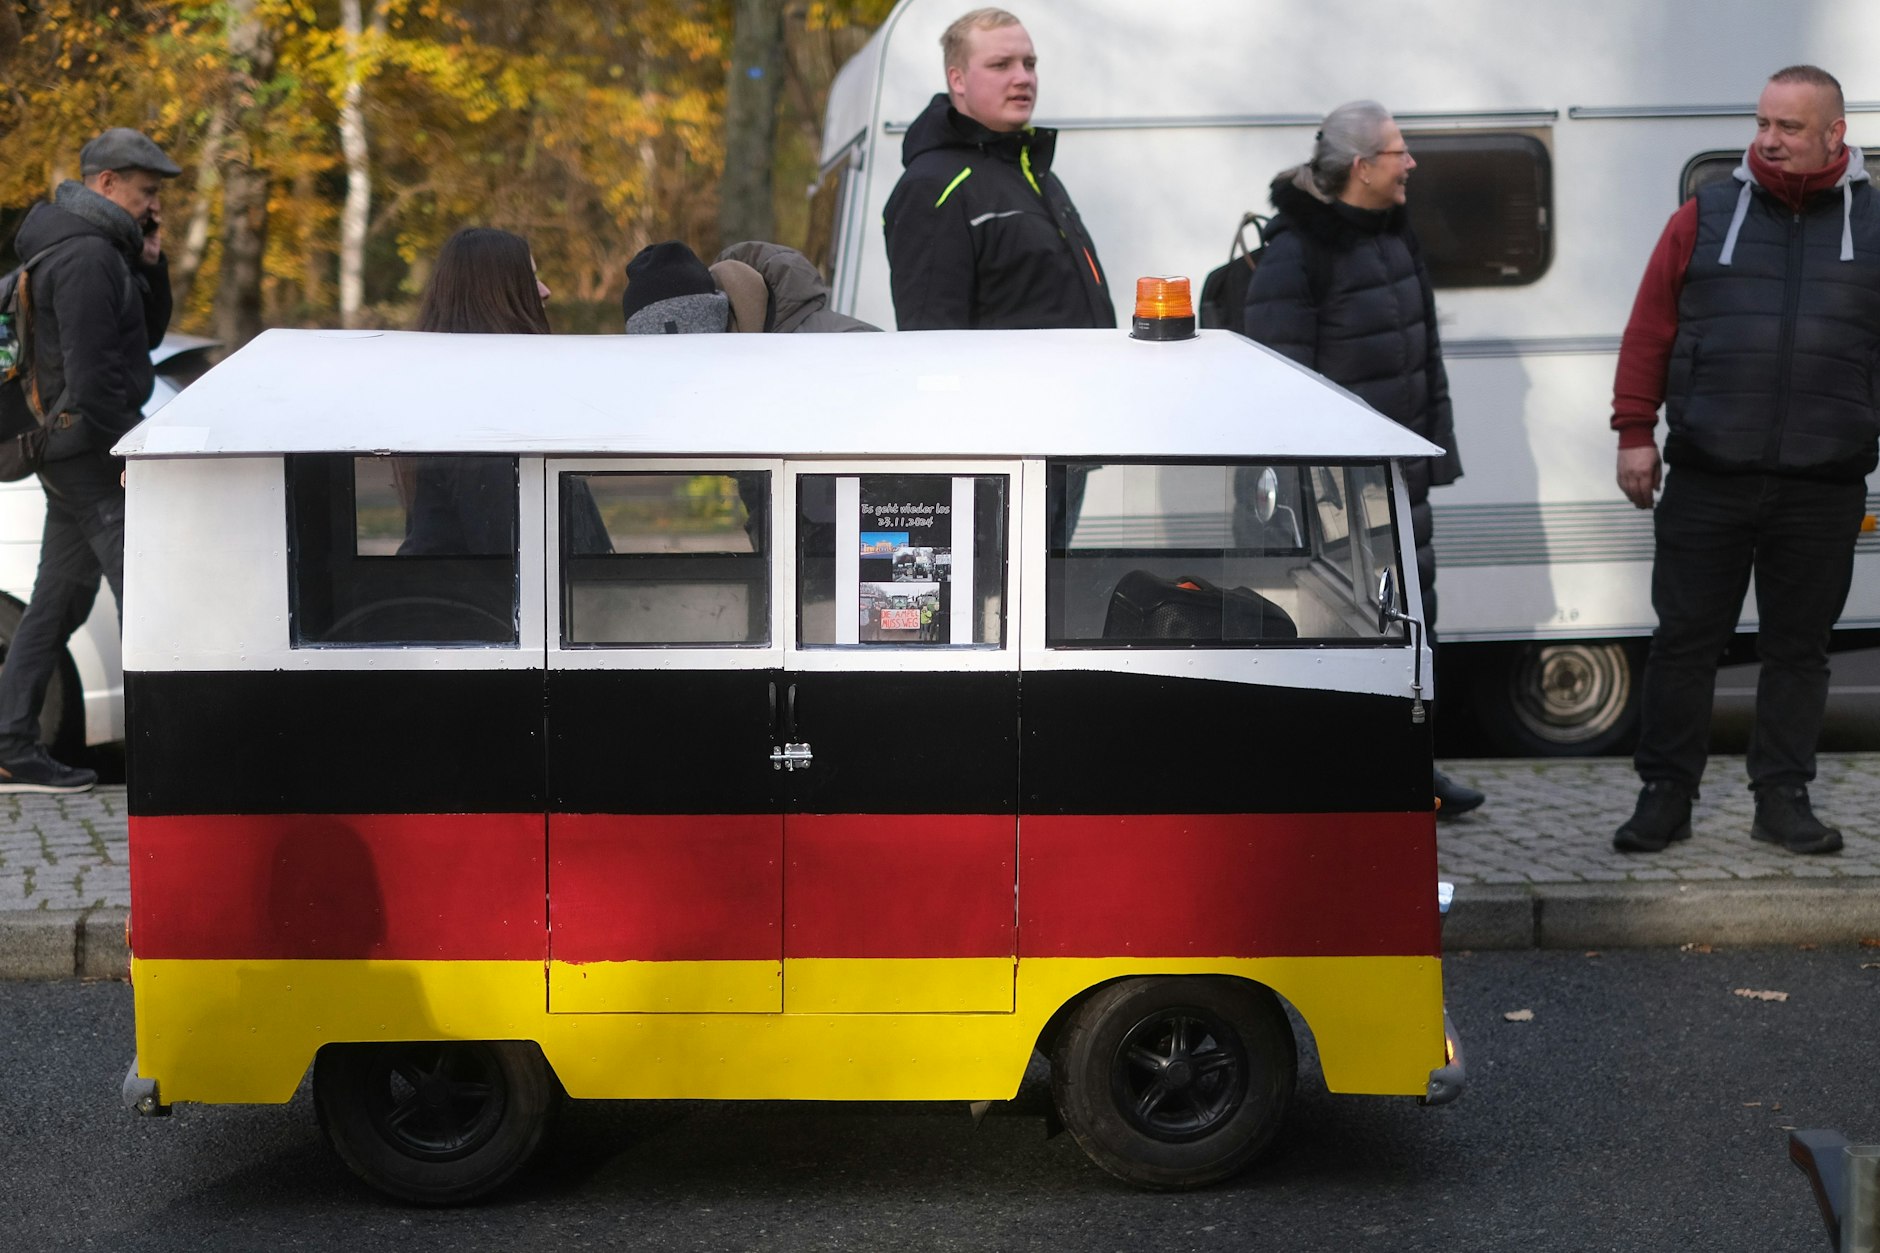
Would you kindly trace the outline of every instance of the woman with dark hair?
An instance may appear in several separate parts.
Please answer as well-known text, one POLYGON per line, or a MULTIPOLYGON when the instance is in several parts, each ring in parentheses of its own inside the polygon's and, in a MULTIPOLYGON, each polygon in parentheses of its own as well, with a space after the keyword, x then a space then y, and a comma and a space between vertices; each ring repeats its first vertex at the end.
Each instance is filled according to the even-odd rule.
MULTIPOLYGON (((551 290, 540 281, 528 243, 518 235, 496 228, 473 227, 457 230, 441 247, 424 292, 415 329, 428 332, 484 334, 549 334, 545 305, 551 290)), ((406 537, 398 551, 399 556, 508 556, 514 552, 517 499, 514 461, 510 457, 429 457, 407 461, 398 469, 399 488, 408 501, 406 537)), ((592 496, 578 479, 565 505, 563 521, 573 553, 606 553, 612 548, 592 496)))
POLYGON ((550 334, 545 308, 551 290, 540 282, 528 243, 519 236, 497 228, 473 227, 458 230, 441 247, 425 290, 415 330, 463 333, 550 334))
MULTIPOLYGON (((1350 390, 1375 409, 1444 449, 1442 455, 1404 461, 1425 624, 1433 630, 1438 612, 1429 489, 1460 478, 1448 382, 1440 348, 1432 284, 1405 211, 1408 179, 1416 164, 1398 126, 1385 107, 1371 100, 1343 104, 1325 117, 1308 163, 1281 172, 1271 183, 1269 196, 1278 213, 1266 231, 1266 246, 1248 292, 1245 333, 1350 390)), ((1483 794, 1434 772, 1433 785, 1446 817, 1480 806, 1483 794)))

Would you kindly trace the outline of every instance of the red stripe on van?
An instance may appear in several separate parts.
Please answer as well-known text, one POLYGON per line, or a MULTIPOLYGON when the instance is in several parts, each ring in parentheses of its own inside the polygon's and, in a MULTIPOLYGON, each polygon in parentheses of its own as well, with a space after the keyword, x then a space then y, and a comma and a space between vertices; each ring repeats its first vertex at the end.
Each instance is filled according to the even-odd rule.
POLYGON ((610 960, 779 960, 781 952, 783 818, 772 815, 656 815, 556 814, 549 817, 551 957, 568 963, 610 960))
POLYGON ((262 815, 132 816, 128 823, 134 947, 138 957, 157 959, 273 959, 544 960, 547 950, 543 814, 450 815, 262 815))
POLYGON ((1016 821, 1012 815, 791 815, 787 819, 785 888, 785 958, 947 958, 1011 956, 1014 952, 1014 850, 1016 821))
POLYGON ((1434 817, 1429 813, 1026 816, 1021 820, 1020 957, 1173 956, 1183 957, 1433 955, 1439 952, 1434 817))

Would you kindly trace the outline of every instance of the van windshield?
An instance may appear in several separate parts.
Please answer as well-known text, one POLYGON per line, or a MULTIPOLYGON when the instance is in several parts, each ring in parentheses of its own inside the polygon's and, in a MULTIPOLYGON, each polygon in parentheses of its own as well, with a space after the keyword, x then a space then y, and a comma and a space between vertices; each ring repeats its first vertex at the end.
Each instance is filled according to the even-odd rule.
POLYGON ((1049 646, 1146 648, 1401 643, 1401 625, 1379 632, 1376 596, 1378 574, 1397 567, 1396 523, 1387 467, 1384 463, 1248 464, 1105 463, 1064 461, 1049 463, 1047 508, 1050 528, 1047 627, 1049 646))

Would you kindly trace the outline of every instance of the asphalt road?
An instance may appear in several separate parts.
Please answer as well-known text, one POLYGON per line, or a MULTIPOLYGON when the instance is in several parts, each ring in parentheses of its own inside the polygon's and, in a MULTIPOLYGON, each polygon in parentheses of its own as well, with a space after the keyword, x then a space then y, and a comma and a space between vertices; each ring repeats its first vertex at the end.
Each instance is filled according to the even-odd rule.
POLYGON ((1272 1156, 1233 1184, 1192 1195, 1148 1195, 1116 1184, 1087 1162, 1067 1136, 1044 1139, 1041 1093, 1030 1088, 975 1129, 960 1106, 573 1103, 537 1169, 495 1200, 463 1211, 421 1211, 383 1202, 351 1178, 322 1145, 305 1090, 287 1107, 185 1107, 169 1120, 142 1120, 121 1110, 115 1094, 131 1049, 130 989, 119 984, 0 983, 0 1243, 12 1250, 432 1249, 985 1250, 1522 1250, 1748 1253, 1828 1247, 1803 1179, 1785 1160, 1784 1127, 1832 1126, 1859 1140, 1880 1140, 1880 1077, 1870 1037, 1880 998, 1880 950, 1458 954, 1449 961, 1450 1003, 1473 1067, 1471 1088, 1457 1105, 1432 1111, 1403 1100, 1326 1096, 1312 1071, 1272 1156), (1786 1002, 1739 998, 1736 988, 1789 992, 1786 1002), (1504 1012, 1532 1009, 1532 1022, 1508 1023, 1504 1012))

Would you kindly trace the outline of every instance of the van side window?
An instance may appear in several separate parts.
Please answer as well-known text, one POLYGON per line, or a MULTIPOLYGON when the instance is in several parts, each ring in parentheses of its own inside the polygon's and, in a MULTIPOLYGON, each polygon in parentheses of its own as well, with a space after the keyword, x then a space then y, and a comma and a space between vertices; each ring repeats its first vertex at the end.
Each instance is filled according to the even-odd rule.
POLYGON ((1006 629, 1007 481, 1004 475, 882 474, 798 476, 798 629, 805 646, 1004 646, 1006 629))
MULTIPOLYGON (((1698 154, 1687 162, 1680 176, 1679 203, 1689 199, 1706 184, 1728 180, 1732 173, 1744 160, 1743 149, 1712 151, 1698 154)), ((1864 163, 1871 179, 1880 179, 1880 152, 1863 147, 1864 163)))
POLYGON ((699 473, 695 472, 562 473, 559 485, 563 646, 766 645, 770 636, 769 472, 699 473))
POLYGON ((287 458, 291 640, 294 647, 441 644, 514 646, 518 641, 517 470, 514 458, 473 456, 391 458, 299 453, 287 458))
POLYGON ((1546 271, 1552 256, 1551 159, 1547 146, 1534 135, 1518 133, 1428 132, 1407 134, 1406 141, 1418 165, 1406 207, 1434 285, 1440 288, 1515 286, 1536 282, 1546 271))
POLYGON ((1375 601, 1376 576, 1395 565, 1396 531, 1387 470, 1383 464, 1195 464, 1051 462, 1047 471, 1050 548, 1047 579, 1047 644, 1052 647, 1170 648, 1400 642, 1403 630, 1396 623, 1380 636, 1375 601))

